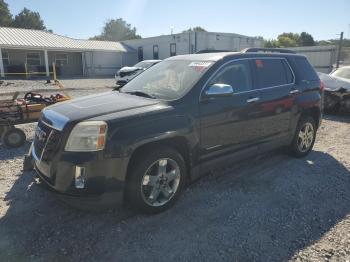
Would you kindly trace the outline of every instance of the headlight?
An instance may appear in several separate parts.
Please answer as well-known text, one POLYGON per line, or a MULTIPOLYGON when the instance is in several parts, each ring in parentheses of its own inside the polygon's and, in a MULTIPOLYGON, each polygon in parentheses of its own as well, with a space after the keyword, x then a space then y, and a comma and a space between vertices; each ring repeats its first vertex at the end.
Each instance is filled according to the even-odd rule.
POLYGON ((105 146, 107 130, 107 124, 103 121, 86 121, 77 124, 73 129, 70 134, 67 142, 65 147, 65 151, 78 152, 87 152, 103 150, 105 146))

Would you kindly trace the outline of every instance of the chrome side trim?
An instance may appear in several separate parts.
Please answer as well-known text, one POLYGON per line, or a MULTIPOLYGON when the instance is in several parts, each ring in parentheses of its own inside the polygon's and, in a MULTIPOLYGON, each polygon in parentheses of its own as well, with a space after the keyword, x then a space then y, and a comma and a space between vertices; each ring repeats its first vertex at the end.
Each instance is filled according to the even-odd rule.
POLYGON ((42 160, 43 154, 44 154, 48 143, 52 135, 53 131, 52 129, 48 137, 47 138, 46 142, 42 150, 42 151, 39 162, 43 161, 42 160))
POLYGON ((32 151, 32 155, 34 159, 34 160, 39 161, 39 159, 37 155, 36 154, 34 146, 32 150, 31 153, 32 151))
POLYGON ((65 126, 69 121, 69 118, 57 112, 50 109, 46 109, 42 111, 43 117, 41 121, 46 125, 56 130, 61 131, 62 131, 65 126), (47 120, 50 121, 52 122, 50 123, 48 123, 47 120))

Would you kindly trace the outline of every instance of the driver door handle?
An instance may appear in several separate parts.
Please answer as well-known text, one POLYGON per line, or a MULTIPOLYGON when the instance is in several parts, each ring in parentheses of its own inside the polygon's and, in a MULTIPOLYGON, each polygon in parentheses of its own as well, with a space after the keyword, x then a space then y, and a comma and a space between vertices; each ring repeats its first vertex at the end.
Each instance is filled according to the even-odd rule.
POLYGON ((298 89, 294 89, 290 91, 290 94, 296 94, 300 92, 298 89))
POLYGON ((255 98, 250 98, 245 101, 248 103, 253 103, 258 101, 261 99, 258 97, 253 97, 255 98))

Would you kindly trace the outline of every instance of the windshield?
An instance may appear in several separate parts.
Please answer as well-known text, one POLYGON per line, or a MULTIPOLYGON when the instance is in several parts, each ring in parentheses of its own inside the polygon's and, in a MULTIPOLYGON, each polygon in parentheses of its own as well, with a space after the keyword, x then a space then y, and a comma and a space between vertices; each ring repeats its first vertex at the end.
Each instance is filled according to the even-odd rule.
POLYGON ((171 60, 167 61, 163 61, 157 64, 135 78, 122 88, 121 92, 130 93, 142 93, 147 94, 151 97, 168 100, 174 100, 179 98, 189 91, 192 87, 208 69, 213 63, 209 61, 201 61, 175 60, 171 60))
POLYGON ((330 75, 337 77, 341 77, 342 78, 349 79, 350 81, 350 67, 345 67, 347 68, 342 68, 338 69, 330 75))
POLYGON ((142 61, 134 65, 134 67, 147 68, 153 65, 155 63, 153 62, 148 62, 142 61))

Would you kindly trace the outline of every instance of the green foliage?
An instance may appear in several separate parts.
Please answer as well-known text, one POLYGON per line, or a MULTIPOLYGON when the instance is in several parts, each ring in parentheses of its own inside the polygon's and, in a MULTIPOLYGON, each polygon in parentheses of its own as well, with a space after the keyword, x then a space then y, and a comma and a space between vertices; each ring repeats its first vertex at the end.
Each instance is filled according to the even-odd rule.
POLYGON ((264 47, 267 48, 278 48, 279 46, 279 44, 277 40, 276 40, 270 39, 272 40, 265 40, 264 43, 264 47))
POLYGON ((0 0, 0 26, 8 27, 11 26, 12 22, 12 16, 8 8, 8 4, 2 0, 0 0))
POLYGON ((268 40, 264 41, 264 47, 271 48, 284 48, 288 47, 307 46, 311 46, 315 45, 315 43, 313 37, 309 34, 305 32, 300 33, 302 34, 294 33, 290 33, 283 33, 279 35, 278 34, 277 40, 268 40))
POLYGON ((281 36, 281 34, 278 38, 278 43, 279 47, 296 47, 298 46, 298 42, 294 39, 286 36, 281 36))
POLYGON ((95 40, 116 41, 120 41, 134 39, 140 39, 141 37, 142 36, 136 34, 136 29, 135 27, 131 27, 131 25, 126 23, 122 18, 117 18, 119 19, 112 19, 106 22, 103 29, 101 34, 90 38, 91 40, 95 40))
POLYGON ((24 8, 19 14, 15 16, 15 18, 13 22, 13 27, 29 29, 46 30, 46 28, 43 21, 40 16, 39 12, 34 12, 26 8, 24 8))
MULTIPOLYGON (((46 28, 43 21, 40 16, 39 12, 34 12, 26 8, 23 9, 20 13, 16 15, 14 19, 13 18, 9 10, 8 5, 4 0, 0 0, 0 26, 11 27, 30 29, 46 30, 46 28)), ((52 30, 48 30, 51 31, 52 33, 52 30)))
POLYGON ((206 32, 208 31, 203 28, 199 26, 195 26, 197 27, 187 29, 187 30, 182 31, 182 33, 195 32, 206 32))
POLYGON ((278 40, 279 47, 296 47, 299 45, 300 41, 300 35, 296 33, 281 33, 277 38, 277 42, 278 40))
POLYGON ((309 34, 305 32, 303 32, 300 34, 300 38, 299 42, 301 46, 314 46, 315 44, 315 42, 312 36, 312 35, 309 34))
MULTIPOLYGON (((316 44, 319 45, 334 45, 338 46, 339 44, 339 39, 331 39, 329 40, 325 40, 317 41, 316 44)), ((342 46, 345 47, 350 47, 350 39, 343 39, 343 41, 342 46)))

